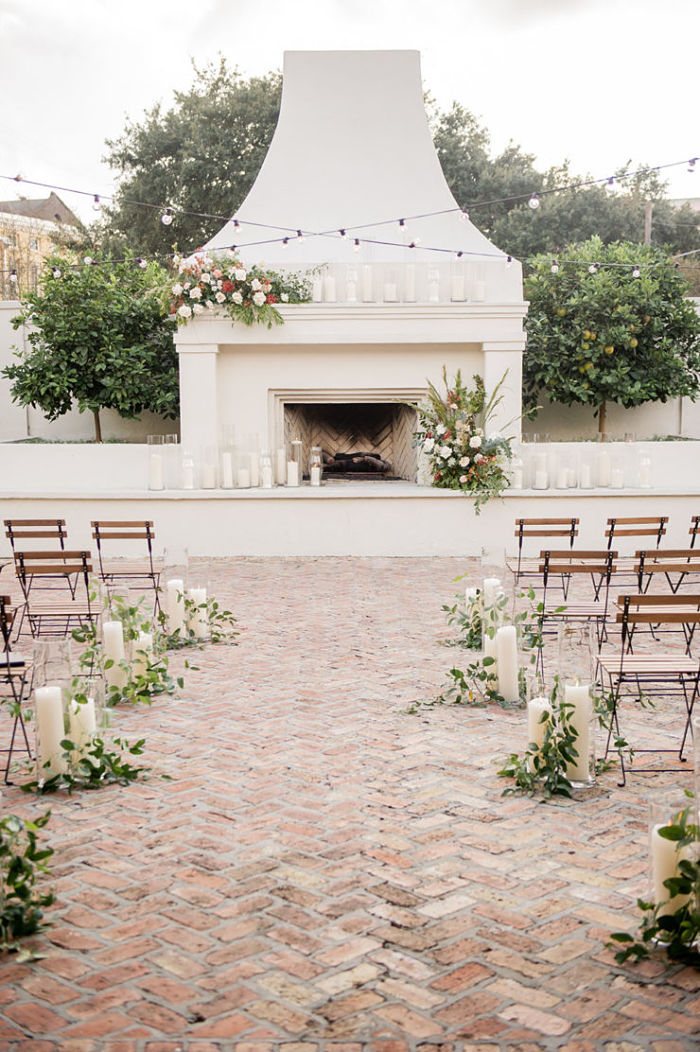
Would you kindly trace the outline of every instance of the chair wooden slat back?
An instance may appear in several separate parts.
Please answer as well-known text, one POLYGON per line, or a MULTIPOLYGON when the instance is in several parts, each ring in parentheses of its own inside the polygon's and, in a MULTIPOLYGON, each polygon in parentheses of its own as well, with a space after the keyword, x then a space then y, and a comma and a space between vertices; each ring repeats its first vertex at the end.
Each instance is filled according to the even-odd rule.
POLYGON ((518 550, 517 563, 514 569, 516 580, 523 575, 523 562, 525 541, 529 539, 537 539, 541 542, 541 538, 558 538, 562 544, 564 539, 568 538, 570 548, 573 548, 575 540, 578 535, 579 519, 574 517, 568 518, 516 518, 514 535, 518 540, 518 550))
POLYGON ((92 530, 92 536, 96 542, 101 570, 102 574, 106 572, 103 562, 105 555, 103 548, 104 541, 130 541, 139 542, 144 545, 143 556, 148 559, 149 573, 153 574, 153 541, 155 537, 153 522, 148 520, 99 520, 91 522, 92 530))
POLYGON ((66 521, 62 519, 14 519, 3 521, 6 529, 5 535, 9 539, 13 552, 19 543, 23 547, 27 541, 42 540, 56 540, 61 548, 65 548, 65 542, 67 538, 66 521))
POLYGON ((74 575, 82 575, 87 588, 89 575, 92 571, 91 553, 87 551, 75 551, 63 549, 48 551, 15 551, 15 564, 16 572, 26 598, 30 589, 33 576, 65 578, 74 575))
POLYGON ((647 516, 645 517, 616 517, 608 518, 605 531, 608 547, 612 548, 614 542, 621 537, 648 537, 654 539, 656 548, 660 545, 662 539, 666 532, 667 516, 647 516))

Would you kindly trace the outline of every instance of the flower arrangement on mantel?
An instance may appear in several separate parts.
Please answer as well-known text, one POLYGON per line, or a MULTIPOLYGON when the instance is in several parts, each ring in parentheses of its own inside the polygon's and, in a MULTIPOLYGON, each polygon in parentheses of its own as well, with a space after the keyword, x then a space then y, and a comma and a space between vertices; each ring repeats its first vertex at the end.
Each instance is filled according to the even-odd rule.
POLYGON ((488 397, 482 377, 474 375, 474 386, 471 390, 464 385, 458 369, 453 385, 448 384, 446 370, 443 366, 444 397, 429 381, 427 400, 417 406, 419 425, 414 434, 414 443, 428 459, 432 486, 461 491, 473 497, 475 514, 479 514, 482 505, 492 498, 499 495, 510 486, 508 467, 512 457, 511 440, 499 434, 486 435, 486 426, 502 400, 499 391, 505 379, 505 373, 492 394, 488 397))
POLYGON ((294 274, 284 275, 255 266, 247 267, 229 249, 224 255, 218 255, 200 251, 185 259, 175 256, 173 262, 178 266, 177 279, 170 289, 169 310, 179 324, 185 324, 194 317, 210 311, 223 310, 233 320, 247 325, 264 324, 269 328, 274 324, 282 324, 283 320, 276 304, 311 302, 311 290, 305 278, 294 274))

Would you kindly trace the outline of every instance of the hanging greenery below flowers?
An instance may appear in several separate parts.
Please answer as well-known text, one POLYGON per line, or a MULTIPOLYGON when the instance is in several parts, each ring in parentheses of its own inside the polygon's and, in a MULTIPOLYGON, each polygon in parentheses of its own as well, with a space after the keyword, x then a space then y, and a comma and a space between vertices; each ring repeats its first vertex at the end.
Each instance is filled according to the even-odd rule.
POLYGON ((259 323, 271 328, 273 324, 283 324, 283 319, 275 304, 304 303, 311 301, 311 291, 305 279, 297 275, 283 275, 254 266, 248 268, 230 251, 222 256, 199 251, 184 261, 175 256, 174 262, 178 265, 178 276, 169 293, 169 309, 179 324, 187 323, 192 318, 210 311, 222 310, 234 320, 249 325, 259 323))
POLYGON ((419 426, 414 435, 414 444, 428 457, 432 486, 462 491, 474 497, 474 509, 478 515, 482 505, 508 488, 511 482, 507 470, 512 455, 511 440, 499 434, 487 436, 486 427, 503 399, 499 392, 505 379, 505 374, 489 398, 481 376, 474 375, 474 387, 471 391, 462 383, 461 372, 457 371, 453 385, 449 387, 445 368, 443 368, 444 396, 429 381, 427 401, 417 406, 419 426))

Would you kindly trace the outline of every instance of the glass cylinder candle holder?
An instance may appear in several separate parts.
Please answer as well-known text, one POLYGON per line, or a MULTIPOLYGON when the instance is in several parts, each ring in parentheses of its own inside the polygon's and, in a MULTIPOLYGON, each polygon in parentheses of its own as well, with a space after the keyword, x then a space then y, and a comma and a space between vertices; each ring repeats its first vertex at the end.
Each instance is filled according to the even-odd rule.
POLYGON ((590 452, 582 454, 580 458, 578 468, 578 486, 582 489, 591 489, 594 487, 595 473, 595 463, 592 454, 590 452))
POLYGON ((385 272, 385 279, 383 287, 383 298, 384 302, 397 302, 399 298, 399 282, 398 271, 394 268, 387 268, 385 272))
POLYGON ((269 450, 263 450, 260 455, 260 486, 264 489, 269 489, 273 488, 274 482, 274 475, 272 458, 269 450))
POLYGON ((348 267, 346 273, 346 301, 349 303, 357 303, 357 293, 358 277, 356 268, 352 267, 348 267))
POLYGON ((287 462, 286 481, 286 486, 293 487, 299 486, 302 480, 302 441, 299 439, 293 439, 290 444, 290 448, 287 462))
POLYGON ((552 713, 551 708, 551 700, 547 691, 543 677, 535 668, 531 667, 526 670, 527 736, 527 744, 536 746, 538 751, 542 749, 547 731, 551 726, 552 713))
POLYGON ((162 614, 162 622, 166 635, 171 635, 178 632, 183 636, 185 629, 185 608, 184 599, 189 567, 188 549, 181 547, 170 547, 165 549, 163 560, 163 567, 160 577, 160 602, 162 614))
POLYGON ((438 303, 440 300, 440 274, 438 269, 431 267, 428 271, 428 302, 433 303, 438 303))
POLYGON ((217 487, 217 473, 218 451, 216 446, 209 445, 202 447, 200 455, 200 488, 205 489, 213 489, 217 487))
POLYGON ((673 913, 689 901, 690 895, 672 895, 670 889, 666 887, 665 881, 680 876, 680 862, 684 860, 697 862, 699 855, 697 801, 689 798, 677 789, 661 790, 650 804, 649 815, 649 900, 659 907, 659 915, 673 913))
POLYGON ((169 433, 164 436, 164 447, 163 451, 165 462, 165 484, 166 488, 173 489, 179 488, 180 484, 180 466, 179 445, 178 435, 175 433, 169 433))
POLYGON ((640 488, 648 489, 652 487, 652 459, 650 454, 646 451, 639 451, 637 458, 637 481, 640 488))
POLYGON ((68 693, 72 678, 72 654, 70 641, 66 639, 38 640, 33 643, 33 697, 35 712, 34 724, 36 739, 37 780, 40 786, 54 776, 69 773, 69 754, 61 744, 68 736, 67 707, 68 693))
POLYGON ((512 458, 510 465, 510 471, 511 489, 520 490, 524 489, 524 463, 521 456, 517 455, 512 458))
POLYGON ((191 452, 182 450, 180 486, 184 490, 194 490, 196 485, 196 480, 195 459, 191 452))
POLYGON ((625 467, 623 457, 618 455, 611 456, 610 475, 610 488, 621 489, 625 488, 625 467))
POLYGON ((81 761, 86 758, 96 737, 101 737, 105 726, 104 683, 100 677, 75 677, 72 682, 69 694, 67 713, 68 721, 68 736, 73 745, 70 757, 71 765, 75 774, 81 761))
POLYGON ((594 481, 596 486, 602 488, 608 488, 611 486, 612 474, 612 458, 609 451, 604 446, 604 442, 600 441, 603 448, 599 448, 596 453, 595 464, 595 474, 594 481))
POLYGON ((156 491, 165 489, 166 471, 165 444, 163 435, 147 435, 148 459, 148 489, 156 491))
POLYGON ((222 489, 230 489, 234 488, 235 480, 234 467, 235 469, 234 452, 232 447, 222 448, 220 455, 219 468, 220 484, 222 489))
POLYGON ((566 621, 558 626, 558 662, 557 666, 558 684, 557 700, 562 724, 570 727, 574 734, 574 746, 578 756, 567 766, 566 776, 574 787, 580 788, 592 785, 595 780, 595 744, 597 723, 594 706, 595 680, 595 629, 589 622, 566 621))
POLYGON ((235 476, 236 488, 241 489, 249 489, 251 486, 250 463, 250 456, 248 452, 239 450, 236 454, 235 461, 235 476))
POLYGON ((189 571, 185 599, 185 613, 187 634, 198 641, 206 641, 210 635, 208 605, 211 591, 208 572, 203 568, 191 563, 189 571))
POLYGON ((322 453, 321 447, 314 445, 311 449, 309 459, 309 475, 310 485, 314 487, 320 486, 322 481, 323 466, 322 453))

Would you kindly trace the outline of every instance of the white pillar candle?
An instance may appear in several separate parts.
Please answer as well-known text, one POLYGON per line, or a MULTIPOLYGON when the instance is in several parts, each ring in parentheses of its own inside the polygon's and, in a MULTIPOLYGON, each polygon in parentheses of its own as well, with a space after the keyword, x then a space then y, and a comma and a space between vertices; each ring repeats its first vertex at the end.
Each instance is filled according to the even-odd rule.
POLYGON ((642 488, 649 488, 651 485, 651 461, 645 458, 640 461, 639 472, 639 486, 642 488))
POLYGON ((485 615, 491 608, 497 605, 498 599, 501 593, 501 582, 499 578, 484 578, 482 593, 482 603, 485 615))
POLYGON ((369 302, 373 300, 373 270, 371 265, 368 264, 363 266, 362 271, 362 279, 363 299, 365 302, 369 302))
POLYGON ((549 485, 548 473, 545 471, 536 471, 534 477, 533 484, 533 488, 539 490, 546 490, 549 485))
POLYGON ((185 620, 184 595, 184 583, 182 579, 172 579, 167 582, 166 589, 166 616, 167 630, 169 634, 174 634, 175 632, 184 628, 185 620))
POLYGON ((465 301, 465 280, 463 276, 459 275, 453 275, 451 279, 451 297, 452 301, 465 301))
POLYGON ((284 448, 279 448, 276 452, 276 481, 278 485, 283 485, 286 483, 287 473, 287 466, 286 452, 284 448))
POLYGON ((201 470, 201 488, 206 489, 213 489, 216 485, 216 473, 215 466, 210 463, 203 463, 201 470))
POLYGON ((513 703, 519 700, 518 664, 516 628, 512 625, 507 625, 499 628, 496 633, 496 654, 498 674, 498 690, 506 702, 513 703))
POLYGON ((312 283, 312 301, 316 303, 322 301, 323 295, 323 282, 321 276, 317 276, 312 283))
POLYGON ((523 488, 524 478, 522 463, 517 464, 513 464, 511 468, 511 488, 519 490, 523 488))
POLYGON ((164 467, 162 454, 158 453, 151 453, 149 460, 149 488, 152 490, 160 490, 164 489, 164 467))
POLYGON ((80 752, 84 752, 91 742, 97 731, 95 707, 94 699, 88 695, 85 702, 79 704, 75 699, 71 699, 69 710, 70 739, 80 752))
POLYGON ((494 630, 484 626, 482 633, 483 658, 494 658, 494 663, 488 666, 488 674, 492 676, 497 676, 498 671, 497 658, 497 648, 495 635, 489 633, 494 630))
POLYGON ((384 285, 384 290, 383 297, 385 302, 394 302, 398 301, 398 289, 395 282, 386 282, 384 285))
POLYGON ((144 676, 147 672, 149 664, 152 664, 153 658, 153 635, 150 633, 140 632, 135 645, 135 651, 132 664, 133 677, 144 676))
POLYGON ((299 486, 299 464, 295 461, 288 461, 286 471, 286 485, 293 487, 299 486))
POLYGON ((321 485, 321 467, 315 465, 310 468, 310 485, 317 487, 321 485))
POLYGON ((40 780, 67 772, 67 766, 60 743, 65 738, 64 727, 62 693, 60 686, 51 685, 35 689, 36 724, 38 741, 38 764, 40 771, 40 780))
POLYGON ((588 464, 582 464, 580 471, 579 482, 580 488, 588 489, 593 488, 593 484, 591 468, 588 464))
POLYGON ((237 488, 250 488, 251 482, 249 469, 246 467, 240 467, 237 472, 237 488))
POLYGON ((541 721, 544 713, 550 714, 551 710, 549 702, 545 697, 537 697, 529 700, 527 705, 528 725, 528 742, 536 744, 539 750, 543 747, 547 723, 541 721))
POLYGON ((611 487, 619 489, 624 488, 624 470, 619 467, 613 467, 611 471, 610 483, 611 487))
POLYGON ((195 605, 189 615, 187 624, 190 631, 192 631, 196 639, 206 639, 209 633, 208 616, 206 605, 207 597, 207 588, 199 587, 188 589, 188 599, 195 605))
POLYGON ((336 281, 334 275, 325 275, 323 279, 323 298, 325 302, 335 302, 337 297, 336 294, 336 281))
POLYGON ((404 299, 408 302, 414 302, 416 299, 416 281, 415 264, 407 264, 405 268, 405 292, 404 299))
POLYGON ((682 859, 690 857, 690 844, 679 849, 676 842, 661 836, 659 831, 664 827, 660 825, 654 825, 651 831, 650 842, 653 894, 655 904, 663 904, 659 912, 663 914, 673 913, 688 901, 690 896, 686 895, 677 895, 671 899, 669 890, 663 885, 665 880, 679 876, 679 864, 682 859))
POLYGON ((261 468, 261 484, 262 488, 268 489, 273 487, 273 475, 271 462, 267 461, 261 468))
POLYGON ((122 664, 125 658, 123 627, 120 621, 103 622, 104 655, 106 659, 110 659, 113 663, 110 667, 105 669, 105 679, 108 686, 123 689, 129 676, 127 670, 122 664))
POLYGON ((346 292, 346 301, 354 303, 357 301, 357 273, 355 269, 349 269, 347 273, 346 292))
POLYGON ((590 685, 583 685, 565 684, 564 699, 566 704, 573 707, 568 710, 569 723, 577 732, 577 737, 574 744, 578 755, 574 763, 567 765, 566 776, 571 782, 587 782, 589 778, 589 759, 591 743, 590 736, 590 728, 592 712, 592 701, 590 691, 590 685))
POLYGON ((484 281, 476 281, 474 284, 474 302, 485 302, 486 296, 486 285, 484 281))
POLYGON ((187 461, 182 463, 182 488, 188 490, 194 489, 194 466, 192 462, 187 461))
POLYGON ((251 487, 258 487, 260 484, 260 460, 258 452, 251 452, 249 455, 249 463, 250 483, 251 487))
POLYGON ((576 472, 575 468, 571 467, 567 469, 567 488, 576 488, 576 472))
POLYGON ((438 303, 440 298, 439 271, 430 269, 428 279, 428 299, 430 303, 438 303))
POLYGON ((228 489, 233 488, 233 462, 232 455, 229 451, 222 454, 221 468, 222 466, 222 488, 228 489))
POLYGON ((556 482, 556 489, 567 489, 567 471, 566 467, 559 467, 557 471, 556 482))

